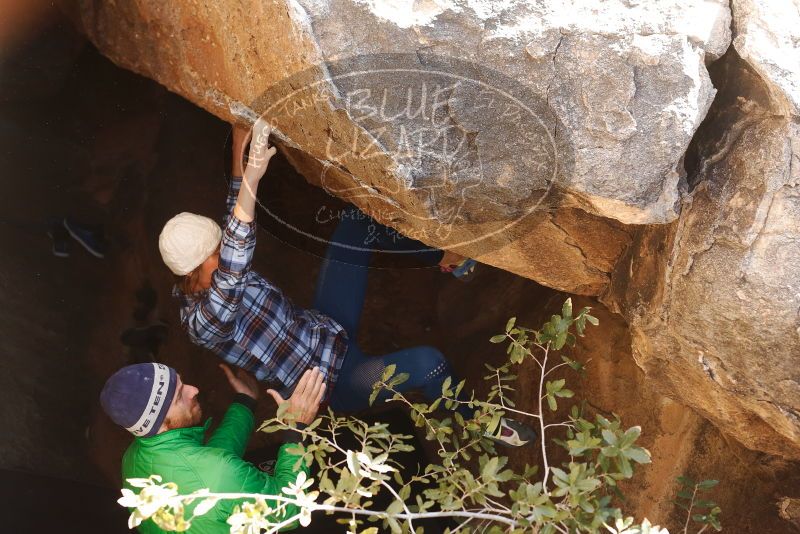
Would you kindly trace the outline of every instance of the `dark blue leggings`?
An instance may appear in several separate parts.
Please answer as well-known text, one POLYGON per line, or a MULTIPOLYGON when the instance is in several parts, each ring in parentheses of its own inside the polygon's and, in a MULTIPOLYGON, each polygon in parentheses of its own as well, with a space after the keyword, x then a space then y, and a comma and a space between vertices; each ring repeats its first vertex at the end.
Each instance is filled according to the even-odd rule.
MULTIPOLYGON (((386 366, 396 364, 396 373, 408 373, 410 379, 396 387, 398 391, 421 390, 428 401, 433 401, 441 395, 442 385, 446 377, 451 376, 454 384, 458 382, 449 363, 439 350, 431 346, 416 346, 380 356, 365 355, 358 346, 357 337, 366 290, 369 261, 373 251, 405 252, 410 251, 428 265, 435 265, 442 258, 442 252, 410 239, 400 236, 393 230, 377 223, 355 208, 349 208, 335 230, 319 275, 313 307, 341 323, 349 335, 348 348, 329 404, 335 411, 352 412, 366 409, 373 384, 379 380, 386 366)), ((466 419, 473 415, 466 406, 458 409, 466 419)), ((391 396, 383 390, 375 403, 383 402, 391 396)))

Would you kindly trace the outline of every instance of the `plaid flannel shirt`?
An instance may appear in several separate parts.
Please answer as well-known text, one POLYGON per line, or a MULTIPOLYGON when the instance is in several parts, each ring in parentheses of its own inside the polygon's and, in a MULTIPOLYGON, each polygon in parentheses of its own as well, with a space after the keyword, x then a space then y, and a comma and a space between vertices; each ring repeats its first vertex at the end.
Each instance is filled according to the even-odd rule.
POLYGON ((290 395, 305 369, 319 365, 327 383, 326 398, 330 396, 337 379, 347 347, 347 334, 341 325, 329 317, 315 310, 308 310, 297 307, 275 286, 250 268, 256 242, 255 222, 245 224, 232 215, 242 179, 234 177, 231 181, 227 201, 227 214, 221 242, 219 268, 213 273, 210 290, 190 295, 184 294, 176 284, 172 292, 181 302, 180 319, 193 342, 214 352, 228 363, 253 373, 259 381, 268 382, 286 398, 290 395))

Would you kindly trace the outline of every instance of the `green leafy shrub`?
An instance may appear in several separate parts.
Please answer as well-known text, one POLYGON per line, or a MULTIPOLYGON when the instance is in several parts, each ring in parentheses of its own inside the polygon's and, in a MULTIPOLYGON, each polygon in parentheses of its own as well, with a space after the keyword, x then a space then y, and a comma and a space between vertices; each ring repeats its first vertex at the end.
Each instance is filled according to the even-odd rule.
MULTIPOLYGON (((422 518, 448 517, 457 524, 451 531, 566 533, 663 534, 667 530, 623 515, 615 503, 619 482, 633 477, 635 465, 650 463, 650 452, 636 444, 642 430, 638 427, 624 428, 619 418, 585 417, 579 406, 573 406, 565 420, 553 420, 560 403, 575 396, 564 378, 554 379, 553 372, 564 367, 583 374, 583 364, 558 353, 584 335, 588 326, 599 324, 587 306, 575 314, 569 298, 558 315, 553 315, 538 331, 518 325, 513 317, 507 323, 504 332, 491 338, 491 343, 507 343, 507 362, 498 368, 487 366, 491 388, 485 399, 458 396, 465 384, 446 381, 440 398, 430 404, 413 402, 395 389, 407 377, 388 367, 373 391, 372 401, 382 388, 392 393, 391 402, 402 403, 437 451, 438 461, 430 463, 422 473, 405 476, 395 458, 398 453, 413 450, 412 436, 393 433, 386 424, 369 424, 359 419, 326 414, 301 431, 308 445, 295 451, 318 469, 313 480, 302 476, 280 496, 196 493, 182 496, 168 491, 158 508, 151 497, 159 491, 148 490, 147 514, 141 513, 135 494, 127 495, 125 505, 136 508, 137 517, 151 517, 164 529, 184 530, 192 520, 174 517, 186 500, 212 501, 201 510, 205 512, 219 499, 248 497, 254 500, 238 508, 229 521, 232 533, 274 532, 298 520, 306 526, 315 512, 344 513, 348 532, 374 534, 381 526, 395 533, 422 532, 417 522, 422 518), (499 455, 486 430, 496 427, 501 417, 513 417, 537 429, 540 464, 515 470, 508 467, 508 457, 499 455), (514 403, 512 383, 517 377, 511 370, 527 361, 538 371, 531 379, 536 393, 534 407, 523 410, 514 403), (270 524, 268 516, 280 517, 289 502, 298 504, 301 513, 270 524), (359 442, 357 450, 346 449, 338 443, 343 432, 351 432, 359 442), (568 461, 552 465, 552 446, 563 447, 568 461), (377 508, 373 499, 381 492, 391 495, 392 502, 386 509, 377 508), (454 409, 463 402, 476 414, 467 421, 454 409)), ((292 421, 284 421, 282 408, 277 417, 262 424, 261 431, 270 432, 296 427, 292 421)), ((701 520, 716 528, 716 508, 712 508, 701 520)), ((693 501, 689 508, 705 508, 702 501, 693 501)), ((152 479, 151 486, 163 487, 158 479, 152 479)))
POLYGON ((722 530, 719 518, 721 510, 715 502, 702 498, 703 494, 709 491, 718 484, 718 480, 709 480, 695 481, 688 477, 682 476, 677 478, 679 488, 675 504, 686 511, 686 519, 683 530, 683 534, 690 534, 691 522, 697 523, 696 534, 700 534, 710 528, 718 531, 722 530))

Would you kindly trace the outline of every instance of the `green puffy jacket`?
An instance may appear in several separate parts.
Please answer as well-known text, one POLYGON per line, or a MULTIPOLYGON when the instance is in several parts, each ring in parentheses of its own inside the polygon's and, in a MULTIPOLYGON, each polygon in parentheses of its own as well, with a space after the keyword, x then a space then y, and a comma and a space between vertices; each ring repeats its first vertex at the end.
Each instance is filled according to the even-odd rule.
MULTIPOLYGON (((246 401, 232 402, 218 428, 204 444, 205 434, 210 424, 210 420, 203 426, 175 429, 148 438, 136 438, 124 455, 122 463, 122 476, 125 487, 137 492, 139 488, 133 488, 125 482, 129 478, 146 478, 153 474, 161 475, 163 482, 175 482, 181 494, 187 494, 206 487, 212 492, 243 492, 270 495, 280 495, 282 488, 295 481, 300 470, 308 472, 307 466, 303 465, 296 471, 294 467, 300 457, 286 452, 291 444, 284 444, 279 451, 273 477, 242 459, 249 438, 254 429, 254 414, 246 401)), ((224 500, 217 503, 208 513, 193 520, 189 534, 228 534, 230 526, 226 522, 233 510, 243 500, 224 500)), ((137 527, 142 534, 159 534, 163 532, 150 518, 137 527)), ((185 518, 189 518, 196 502, 186 508, 185 518)), ((299 511, 291 504, 287 509, 287 513, 293 515, 299 511)))

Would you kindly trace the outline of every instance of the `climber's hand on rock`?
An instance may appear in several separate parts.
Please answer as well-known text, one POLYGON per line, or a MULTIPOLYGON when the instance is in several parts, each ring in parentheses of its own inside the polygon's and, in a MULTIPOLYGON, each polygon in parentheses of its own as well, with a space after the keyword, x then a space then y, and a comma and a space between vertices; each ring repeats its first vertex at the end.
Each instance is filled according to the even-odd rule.
POLYGON ((250 143, 250 149, 248 157, 247 166, 244 172, 247 179, 252 182, 256 182, 260 180, 266 172, 270 159, 276 152, 275 146, 269 146, 268 139, 272 129, 265 119, 260 117, 253 126, 250 143))
POLYGON ((324 376, 318 367, 306 370, 299 381, 292 395, 288 400, 284 400, 280 394, 271 389, 267 391, 279 405, 288 402, 290 406, 285 413, 291 415, 295 421, 308 425, 315 419, 326 388, 324 381, 324 376))

